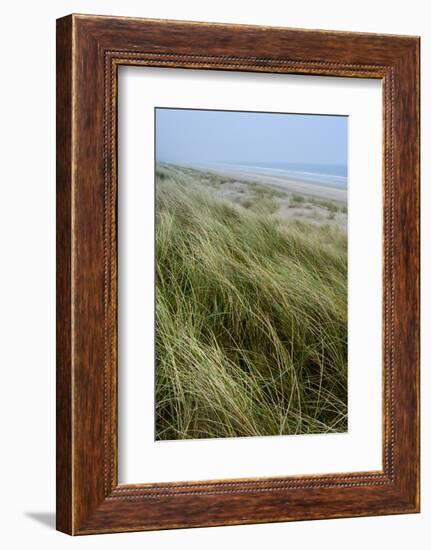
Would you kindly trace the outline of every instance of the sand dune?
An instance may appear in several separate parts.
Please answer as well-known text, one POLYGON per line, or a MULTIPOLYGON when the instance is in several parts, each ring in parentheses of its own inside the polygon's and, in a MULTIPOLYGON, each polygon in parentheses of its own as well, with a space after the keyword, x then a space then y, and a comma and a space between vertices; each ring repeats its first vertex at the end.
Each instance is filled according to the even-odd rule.
POLYGON ((273 176, 265 175, 248 170, 244 170, 239 168, 218 168, 201 166, 198 168, 223 176, 245 181, 252 181, 278 189, 283 191, 305 195, 322 199, 335 201, 340 203, 347 204, 347 190, 331 187, 325 185, 312 182, 291 179, 284 176, 273 176))
POLYGON ((264 211, 269 215, 284 221, 289 220, 298 220, 305 221, 314 225, 327 225, 336 226, 342 229, 347 230, 347 203, 339 195, 334 199, 334 194, 329 192, 340 190, 305 182, 287 181, 286 177, 275 183, 261 180, 265 175, 248 172, 243 176, 234 170, 218 168, 211 170, 203 166, 187 167, 176 165, 166 165, 167 169, 172 173, 192 178, 194 182, 203 186, 217 197, 242 207, 260 212, 264 211))

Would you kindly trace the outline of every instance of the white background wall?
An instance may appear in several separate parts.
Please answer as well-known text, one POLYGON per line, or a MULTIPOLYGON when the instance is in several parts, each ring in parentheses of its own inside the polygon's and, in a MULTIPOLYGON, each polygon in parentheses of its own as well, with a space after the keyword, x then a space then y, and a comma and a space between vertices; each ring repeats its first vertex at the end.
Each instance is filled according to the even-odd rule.
POLYGON ((30 547, 47 549, 78 548, 175 548, 200 549, 241 546, 247 548, 286 547, 348 549, 384 546, 393 549, 426 547, 425 535, 431 525, 430 427, 431 409, 430 380, 431 338, 422 338, 422 383, 423 395, 422 418, 422 514, 415 515, 262 525, 71 538, 54 531, 55 405, 55 107, 55 19, 72 12, 211 21, 418 35, 422 37, 422 181, 422 324, 424 336, 431 331, 431 214, 430 165, 426 152, 431 150, 430 106, 426 99, 431 97, 431 31, 426 1, 364 0, 353 2, 342 0, 303 0, 295 2, 267 0, 261 4, 250 0, 205 2, 201 0, 160 0, 149 2, 134 0, 65 0, 30 2, 15 0, 3 4, 0 32, 2 68, 0 94, 1 165, 0 178, 0 350, 2 379, 0 385, 1 454, 0 459, 0 540, 4 548, 30 547))

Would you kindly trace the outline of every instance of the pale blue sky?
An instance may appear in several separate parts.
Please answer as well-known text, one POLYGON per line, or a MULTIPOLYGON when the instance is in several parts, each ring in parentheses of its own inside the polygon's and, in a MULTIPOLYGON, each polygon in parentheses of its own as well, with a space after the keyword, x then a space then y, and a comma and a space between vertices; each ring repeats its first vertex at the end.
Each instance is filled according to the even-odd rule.
POLYGON ((347 165, 347 117, 326 115, 306 115, 228 111, 218 111, 156 108, 156 156, 159 161, 183 164, 194 164, 211 162, 246 163, 264 162, 269 163, 302 163, 347 165))

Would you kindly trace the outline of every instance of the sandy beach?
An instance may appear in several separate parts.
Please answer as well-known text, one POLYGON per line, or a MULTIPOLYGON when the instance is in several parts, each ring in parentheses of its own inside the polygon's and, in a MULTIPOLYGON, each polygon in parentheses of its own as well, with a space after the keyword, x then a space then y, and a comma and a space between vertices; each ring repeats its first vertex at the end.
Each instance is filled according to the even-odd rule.
POLYGON ((271 176, 238 168, 221 168, 207 167, 203 166, 196 166, 196 168, 222 176, 244 181, 250 181, 257 182, 263 185, 269 186, 275 189, 287 192, 328 200, 335 201, 343 204, 347 204, 347 190, 304 181, 291 179, 284 176, 271 176))
POLYGON ((209 169, 202 166, 187 167, 170 165, 169 170, 179 175, 186 175, 205 188, 217 197, 230 202, 238 206, 253 210, 265 211, 269 215, 284 221, 291 220, 301 220, 316 225, 329 224, 347 230, 347 191, 322 185, 301 181, 294 181, 286 178, 274 176, 268 176, 248 171, 232 169, 209 169))

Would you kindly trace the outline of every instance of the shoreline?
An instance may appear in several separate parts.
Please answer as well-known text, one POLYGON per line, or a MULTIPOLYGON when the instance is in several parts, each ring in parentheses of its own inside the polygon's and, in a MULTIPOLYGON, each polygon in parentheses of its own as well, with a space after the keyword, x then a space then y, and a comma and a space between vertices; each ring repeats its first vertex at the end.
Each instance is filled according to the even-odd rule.
POLYGON ((289 193, 294 193, 317 198, 333 201, 347 205, 347 189, 341 189, 298 179, 293 179, 282 176, 271 176, 251 171, 234 168, 231 169, 207 167, 203 165, 189 166, 191 168, 208 172, 221 176, 233 178, 245 181, 251 181, 289 193))
POLYGON ((347 203, 342 200, 335 200, 329 192, 334 189, 296 181, 288 182, 264 183, 253 174, 246 173, 243 177, 228 170, 207 170, 195 167, 175 165, 166 165, 167 169, 174 174, 185 177, 207 189, 216 199, 221 199, 239 207, 265 213, 269 216, 282 221, 293 220, 299 220, 316 225, 329 224, 345 231, 347 230, 347 203), (304 186, 308 188, 304 191, 304 186))

